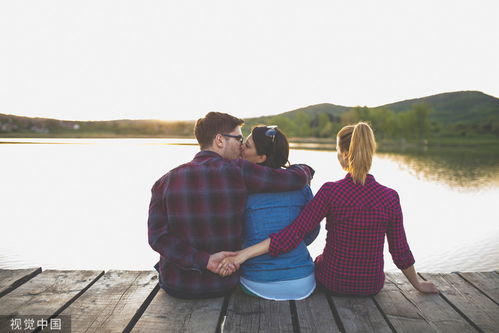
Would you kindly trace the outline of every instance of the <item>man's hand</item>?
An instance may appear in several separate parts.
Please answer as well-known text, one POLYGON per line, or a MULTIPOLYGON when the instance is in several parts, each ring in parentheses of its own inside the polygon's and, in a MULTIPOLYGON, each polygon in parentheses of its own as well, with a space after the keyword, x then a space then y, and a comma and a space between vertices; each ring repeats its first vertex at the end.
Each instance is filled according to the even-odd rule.
POLYGON ((239 253, 239 255, 227 257, 222 260, 218 266, 217 271, 217 273, 223 277, 229 276, 235 272, 235 270, 239 269, 240 265, 240 264, 244 262, 245 261, 241 259, 241 255, 239 253))
MULTIPOLYGON (((238 252, 220 251, 222 252, 215 253, 211 255, 210 255, 207 266, 206 268, 210 271, 216 274, 218 274, 218 270, 217 269, 222 260, 228 257, 236 256, 238 252)), ((232 273, 239 269, 239 265, 231 265, 233 266, 229 266, 229 269, 232 273)))

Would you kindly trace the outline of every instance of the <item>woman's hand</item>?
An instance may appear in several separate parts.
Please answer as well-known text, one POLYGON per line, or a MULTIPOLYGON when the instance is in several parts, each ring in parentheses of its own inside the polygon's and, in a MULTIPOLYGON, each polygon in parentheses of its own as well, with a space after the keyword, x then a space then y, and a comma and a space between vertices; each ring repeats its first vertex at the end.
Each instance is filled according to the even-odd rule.
POLYGON ((210 271, 214 273, 218 273, 217 269, 220 263, 223 259, 228 257, 237 255, 237 252, 223 251, 216 253, 210 255, 206 268, 210 271))
POLYGON ((421 281, 418 277, 415 270, 414 265, 411 265, 411 266, 403 270, 402 271, 414 288, 420 292, 425 293, 437 293, 439 292, 437 288, 432 282, 428 281, 421 281))
POLYGON ((237 255, 231 257, 227 257, 222 260, 218 266, 217 271, 217 272, 220 276, 225 277, 230 275, 240 268, 240 265, 246 260, 240 250, 237 255))
POLYGON ((420 281, 418 284, 416 289, 421 292, 424 293, 438 293, 439 291, 435 285, 432 282, 428 281, 420 281))
POLYGON ((224 258, 217 267, 216 272, 220 275, 224 277, 232 274, 239 269, 240 265, 247 260, 259 255, 266 254, 269 250, 269 248, 271 241, 270 237, 258 243, 239 251, 235 253, 237 255, 224 258))

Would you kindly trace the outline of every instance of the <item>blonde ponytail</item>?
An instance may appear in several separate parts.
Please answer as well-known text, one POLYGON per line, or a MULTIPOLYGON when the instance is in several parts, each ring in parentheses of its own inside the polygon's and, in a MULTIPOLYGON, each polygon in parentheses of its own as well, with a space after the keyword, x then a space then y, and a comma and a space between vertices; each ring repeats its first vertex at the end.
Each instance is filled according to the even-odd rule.
POLYGON ((355 125, 344 126, 338 133, 338 143, 340 151, 347 153, 347 157, 348 165, 346 169, 351 175, 354 183, 364 185, 366 177, 371 167, 373 154, 374 154, 376 147, 375 137, 371 128, 366 122, 360 122, 355 125))

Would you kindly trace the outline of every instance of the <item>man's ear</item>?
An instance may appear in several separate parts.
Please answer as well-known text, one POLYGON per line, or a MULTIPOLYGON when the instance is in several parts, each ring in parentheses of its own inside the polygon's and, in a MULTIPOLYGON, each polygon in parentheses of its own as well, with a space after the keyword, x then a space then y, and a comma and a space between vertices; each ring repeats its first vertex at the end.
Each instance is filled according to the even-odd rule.
POLYGON ((215 138, 214 139, 214 145, 218 148, 223 148, 224 144, 223 136, 220 134, 216 134, 215 138))

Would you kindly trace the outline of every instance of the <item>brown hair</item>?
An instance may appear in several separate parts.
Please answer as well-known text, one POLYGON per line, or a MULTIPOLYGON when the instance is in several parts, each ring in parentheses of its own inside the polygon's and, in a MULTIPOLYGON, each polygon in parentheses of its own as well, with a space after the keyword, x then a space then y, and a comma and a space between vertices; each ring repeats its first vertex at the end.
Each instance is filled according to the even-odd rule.
POLYGON ((360 122, 355 125, 349 125, 342 128, 337 135, 337 140, 338 148, 341 153, 347 153, 347 160, 348 166, 344 169, 350 173, 355 183, 364 185, 366 177, 371 167, 373 155, 376 149, 376 144, 373 132, 368 123, 360 122))
POLYGON ((258 164, 278 169, 284 167, 288 164, 289 150, 289 144, 285 134, 276 127, 272 129, 276 130, 274 138, 265 134, 272 128, 265 126, 256 126, 252 128, 251 133, 256 149, 258 155, 266 155, 266 160, 258 164))
POLYGON ((242 126, 244 123, 244 121, 231 115, 225 113, 215 112, 209 112, 205 117, 197 120, 194 129, 194 133, 199 144, 201 149, 209 148, 212 144, 214 139, 217 134, 227 134, 231 132, 238 126, 242 126))

